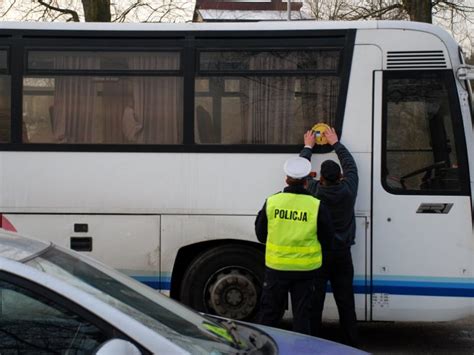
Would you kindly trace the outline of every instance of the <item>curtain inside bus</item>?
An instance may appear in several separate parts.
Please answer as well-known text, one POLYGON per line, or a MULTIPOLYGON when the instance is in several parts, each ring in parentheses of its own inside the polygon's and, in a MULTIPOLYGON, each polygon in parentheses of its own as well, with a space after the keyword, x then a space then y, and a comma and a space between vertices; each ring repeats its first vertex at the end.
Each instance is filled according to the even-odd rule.
POLYGON ((39 54, 28 63, 36 69, 53 71, 55 75, 47 77, 29 77, 24 80, 24 118, 29 143, 110 144, 178 144, 182 142, 182 77, 160 74, 159 70, 179 70, 179 52, 52 52, 47 60, 43 51, 39 54), (101 77, 93 72, 107 71, 101 77), (115 74, 109 74, 112 70, 115 74))
MULTIPOLYGON (((295 78, 291 76, 286 77, 263 77, 259 78, 255 77, 248 82, 248 96, 244 96, 242 102, 243 122, 247 129, 243 131, 246 135, 245 140, 252 143, 263 144, 269 142, 277 142, 281 144, 287 144, 291 142, 291 122, 294 118, 294 100, 295 78)), ((297 60, 294 58, 260 55, 258 56, 253 56, 250 61, 250 70, 262 69, 266 70, 281 70, 296 69, 297 60)))
MULTIPOLYGON (((55 85, 53 106, 49 108, 51 119, 53 134, 58 143, 92 143, 94 140, 94 122, 96 115, 96 90, 93 79, 94 78, 85 76, 77 77, 62 76, 55 79, 55 85)), ((100 69, 100 62, 98 58, 89 56, 59 56, 55 58, 55 69, 64 69, 68 68, 81 69, 100 69)))
MULTIPOLYGON (((123 116, 123 130, 125 139, 134 140, 135 143, 154 143, 158 142, 162 144, 180 142, 180 122, 174 118, 182 115, 182 110, 181 99, 177 94, 181 94, 182 90, 181 85, 181 80, 174 77, 164 77, 135 77, 131 78, 132 100, 129 101, 123 116)), ((155 67, 178 67, 176 55, 163 53, 158 57, 152 56, 148 57, 144 56, 138 56, 130 58, 129 65, 129 69, 136 70, 151 69, 155 67)))
POLYGON ((340 75, 338 71, 341 54, 338 50, 330 50, 310 49, 306 51, 298 50, 275 50, 267 49, 260 51, 217 50, 201 52, 199 65, 203 75, 197 77, 195 86, 196 96, 195 104, 196 122, 195 136, 197 144, 300 144, 303 132, 311 127, 317 122, 324 122, 335 126, 336 114, 340 84, 340 75))

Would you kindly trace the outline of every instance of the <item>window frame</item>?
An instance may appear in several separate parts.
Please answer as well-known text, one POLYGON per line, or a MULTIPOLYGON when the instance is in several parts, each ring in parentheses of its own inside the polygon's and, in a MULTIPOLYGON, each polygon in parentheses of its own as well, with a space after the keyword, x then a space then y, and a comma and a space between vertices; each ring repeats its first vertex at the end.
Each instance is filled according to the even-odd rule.
POLYGON ((255 48, 251 47, 245 48, 227 48, 211 49, 209 48, 197 50, 197 62, 196 77, 198 78, 204 76, 237 76, 241 75, 252 76, 304 76, 308 75, 315 76, 338 76, 339 78, 342 70, 342 60, 338 60, 338 66, 336 70, 310 69, 264 70, 212 70, 200 69, 200 58, 201 53, 222 51, 223 52, 271 52, 271 50, 278 50, 291 52, 292 51, 319 50, 323 52, 335 51, 339 52, 339 58, 343 59, 343 48, 339 46, 334 47, 289 47, 285 48, 271 47, 267 47, 255 48))
MULTIPOLYGON (((335 76, 340 78, 340 84, 336 114, 336 132, 340 135, 342 128, 350 75, 355 38, 355 30, 318 30, 314 31, 288 31, 277 37, 270 31, 263 31, 254 37, 250 34, 248 39, 243 36, 230 39, 223 39, 219 37, 210 39, 206 38, 197 38, 195 44, 195 73, 194 80, 205 77, 272 76, 299 76, 304 77, 308 75, 317 76, 335 76), (201 70, 199 63, 201 52, 218 51, 264 51, 273 49, 278 50, 296 51, 306 49, 339 50, 341 54, 337 71, 317 70, 287 70, 283 71, 229 70, 223 71, 201 70)), ((299 144, 234 144, 236 145, 194 143, 198 151, 211 152, 216 151, 242 153, 298 153, 302 148, 303 142, 299 144)), ((329 145, 321 146, 317 145, 312 150, 317 153, 326 153, 332 151, 333 147, 329 145)), ((201 96, 195 93, 194 97, 201 96)), ((300 132, 302 138, 304 132, 300 132)), ((195 104, 193 100, 193 111, 195 104)))
MULTIPOLYGON (((135 47, 120 47, 114 44, 114 46, 109 46, 104 48, 86 47, 74 45, 67 47, 49 47, 27 46, 24 52, 23 64, 25 69, 22 78, 40 78, 69 77, 148 77, 152 78, 161 77, 176 77, 184 81, 183 58, 183 48, 168 45, 161 47, 152 46, 148 47, 139 46, 135 47), (36 51, 43 52, 61 52, 65 53, 70 52, 76 53, 80 52, 85 53, 105 53, 122 52, 137 53, 144 52, 148 53, 155 52, 176 52, 179 56, 179 69, 175 70, 121 70, 101 69, 97 70, 89 69, 82 70, 60 69, 32 69, 28 68, 29 54, 36 51)), ((49 150, 49 146, 65 146, 67 149, 50 149, 54 151, 89 151, 89 149, 80 149, 81 146, 87 147, 114 146, 124 147, 129 146, 181 146, 182 142, 171 144, 121 144, 99 143, 34 143, 23 142, 19 143, 23 146, 27 145, 36 146, 49 150)), ((24 90, 21 95, 23 100, 24 94, 24 90)), ((181 120, 184 121, 184 114, 181 120)), ((183 128, 182 121, 180 126, 183 128)), ((96 149, 93 151, 101 151, 96 149)), ((122 150, 127 152, 127 149, 122 150)))
MULTIPOLYGON (((340 86, 336 111, 336 132, 341 133, 349 83, 355 39, 356 29, 342 30, 289 30, 279 31, 277 38, 274 31, 113 31, 94 31, 16 30, 0 31, 0 37, 3 32, 11 34, 15 39, 12 43, 12 141, 8 143, 0 143, 0 151, 50 151, 73 152, 158 152, 261 153, 296 153, 301 150, 302 144, 283 145, 275 144, 199 144, 194 141, 195 117, 194 119, 195 79, 199 77, 197 62, 198 58, 197 51, 201 49, 220 49, 225 45, 228 49, 265 48, 277 48, 287 50, 310 47, 330 49, 336 47, 340 49, 342 54, 338 69, 340 81, 340 86), (78 144, 22 143, 23 78, 27 76, 39 76, 52 75, 55 71, 43 70, 28 70, 27 65, 27 51, 34 50, 74 51, 78 50, 89 51, 122 51, 149 50, 167 51, 181 49, 180 72, 183 79, 183 96, 182 144, 112 144, 84 143, 78 144)), ((122 71, 78 71, 77 75, 119 76, 136 75, 137 72, 126 72, 122 71)), ((315 146, 314 151, 322 153, 333 151, 332 146, 315 146)), ((151 71, 142 71, 138 74, 151 75, 151 71)), ((155 73, 154 75, 169 75, 169 73, 155 73)), ((60 72, 56 70, 56 75, 65 75, 60 72)), ((68 71, 67 75, 72 75, 73 71, 68 71)), ((320 75, 329 75, 322 71, 320 75)), ((265 71, 264 75, 271 74, 265 71)))
POLYGON ((445 196, 470 196, 469 170, 467 154, 467 149, 464 131, 461 109, 459 103, 459 98, 454 75, 451 69, 445 70, 400 70, 384 71, 382 81, 382 117, 381 152, 381 169, 380 174, 382 186, 386 192, 395 195, 411 195, 434 196, 438 195, 445 196), (460 190, 404 190, 391 188, 386 181, 386 177, 383 173, 387 166, 387 138, 388 116, 387 93, 389 79, 395 79, 399 78, 410 79, 422 78, 424 74, 436 74, 441 81, 445 84, 448 95, 449 105, 453 135, 455 139, 456 152, 458 164, 460 190))
MULTIPOLYGON (((9 129, 10 131, 9 142, 0 143, 0 145, 7 145, 12 144, 13 140, 13 109, 12 111, 13 105, 13 78, 11 72, 11 53, 10 46, 6 45, 0 46, 0 51, 6 51, 6 68, 0 68, 0 76, 8 76, 10 81, 10 103, 9 101, 10 107, 9 106, 10 120, 9 129)), ((0 36, 0 42, 2 39, 0 36)))
POLYGON ((25 69, 23 77, 40 76, 46 75, 53 76, 134 76, 183 76, 183 52, 182 48, 150 47, 151 48, 132 47, 122 48, 114 47, 110 47, 103 49, 94 50, 90 47, 86 48, 82 47, 56 48, 49 47, 45 48, 41 47, 27 47, 25 51, 24 64, 25 69), (89 69, 83 70, 79 69, 75 70, 69 69, 29 69, 28 62, 29 57, 32 52, 82 52, 82 53, 105 52, 111 53, 116 52, 124 52, 137 53, 144 52, 148 53, 163 52, 175 52, 179 53, 180 62, 178 70, 127 70, 114 70, 110 69, 102 70, 97 70, 89 69))

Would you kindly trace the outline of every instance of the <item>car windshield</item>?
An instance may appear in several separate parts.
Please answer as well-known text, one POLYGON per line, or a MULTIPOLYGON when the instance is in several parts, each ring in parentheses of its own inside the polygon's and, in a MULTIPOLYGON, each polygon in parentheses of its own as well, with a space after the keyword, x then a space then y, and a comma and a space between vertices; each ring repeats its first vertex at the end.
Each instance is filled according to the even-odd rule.
POLYGON ((125 313, 190 352, 211 354, 232 353, 247 349, 248 345, 241 341, 237 341, 229 331, 221 324, 204 317, 173 300, 130 278, 113 269, 87 257, 79 256, 57 246, 52 246, 31 260, 25 261, 28 265, 52 275, 98 298, 125 313))

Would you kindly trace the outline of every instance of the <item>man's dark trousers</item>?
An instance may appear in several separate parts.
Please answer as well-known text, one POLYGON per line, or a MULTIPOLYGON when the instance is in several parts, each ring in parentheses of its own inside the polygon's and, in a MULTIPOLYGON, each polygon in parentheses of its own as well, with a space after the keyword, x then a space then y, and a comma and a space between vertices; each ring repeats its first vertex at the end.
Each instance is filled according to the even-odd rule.
POLYGON ((311 320, 310 315, 313 311, 315 280, 314 278, 296 278, 293 276, 285 277, 279 272, 266 270, 263 288, 260 313, 258 319, 260 324, 272 326, 278 326, 287 304, 288 300, 288 292, 290 292, 292 305, 293 317, 293 331, 305 334, 311 334, 311 320))
POLYGON ((312 321, 312 335, 321 336, 321 322, 327 284, 328 280, 330 282, 333 294, 338 308, 339 316, 339 320, 342 330, 342 342, 345 344, 355 346, 357 345, 357 333, 355 307, 353 288, 353 282, 354 272, 350 248, 339 250, 323 250, 323 258, 322 267, 316 271, 315 297, 312 321))

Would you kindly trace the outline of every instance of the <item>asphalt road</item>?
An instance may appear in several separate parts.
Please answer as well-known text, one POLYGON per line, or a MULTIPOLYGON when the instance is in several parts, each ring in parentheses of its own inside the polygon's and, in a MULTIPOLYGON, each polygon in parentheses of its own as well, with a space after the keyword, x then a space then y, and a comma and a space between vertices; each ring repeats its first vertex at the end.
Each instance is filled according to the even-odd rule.
MULTIPOLYGON (((411 323, 405 322, 381 322, 359 323, 360 344, 360 348, 370 353, 384 355, 391 355, 434 354, 439 355, 443 354, 450 355, 474 355, 474 316, 457 321, 449 322, 420 323, 422 322, 411 323)), ((325 322, 322 337, 334 341, 338 341, 339 333, 338 324, 335 322, 325 322)), ((286 329, 292 329, 290 324, 285 323, 281 326, 286 329)))

